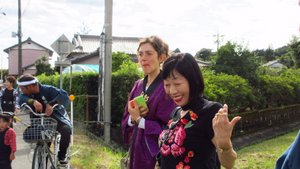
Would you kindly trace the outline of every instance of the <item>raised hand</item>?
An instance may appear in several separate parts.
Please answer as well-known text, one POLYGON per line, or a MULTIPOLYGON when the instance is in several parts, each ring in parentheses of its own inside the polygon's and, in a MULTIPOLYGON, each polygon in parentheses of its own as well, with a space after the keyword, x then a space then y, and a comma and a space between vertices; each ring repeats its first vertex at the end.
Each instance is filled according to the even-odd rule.
POLYGON ((241 118, 240 116, 235 117, 230 121, 229 122, 228 115, 228 106, 225 104, 218 112, 213 119, 212 123, 214 132, 214 139, 218 148, 225 150, 232 148, 231 140, 232 132, 233 129, 236 124, 241 118))

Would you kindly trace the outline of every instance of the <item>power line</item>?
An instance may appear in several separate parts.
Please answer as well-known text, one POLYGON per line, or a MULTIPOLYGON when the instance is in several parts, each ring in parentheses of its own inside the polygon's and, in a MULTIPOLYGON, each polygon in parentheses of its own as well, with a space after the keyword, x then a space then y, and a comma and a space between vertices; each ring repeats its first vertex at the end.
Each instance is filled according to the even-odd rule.
MULTIPOLYGON (((13 27, 17 25, 17 23, 15 23, 11 25, 6 28, 4 28, 4 29, 0 31, 0 35, 1 34, 9 30, 13 27)), ((27 3, 24 9, 25 10, 23 10, 21 15, 22 15, 23 18, 24 16, 24 15, 27 11, 29 4, 30 6, 31 0, 30 0, 28 1, 27 2, 27 3)), ((6 12, 5 15, 7 15, 6 12)), ((1 10, 0 12, 2 13, 1 10)), ((0 9, 2 9, 1 7, 0 9)))

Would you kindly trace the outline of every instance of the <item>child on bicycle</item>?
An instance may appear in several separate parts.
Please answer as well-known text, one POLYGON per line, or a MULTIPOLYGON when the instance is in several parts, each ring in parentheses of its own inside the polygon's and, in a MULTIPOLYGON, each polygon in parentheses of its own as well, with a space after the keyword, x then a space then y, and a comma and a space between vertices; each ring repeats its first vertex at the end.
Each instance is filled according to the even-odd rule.
POLYGON ((15 159, 15 155, 14 154, 16 151, 16 135, 15 131, 11 128, 9 127, 10 125, 11 116, 10 116, 6 114, 0 114, 0 168, 3 169, 11 169, 11 161, 15 159))

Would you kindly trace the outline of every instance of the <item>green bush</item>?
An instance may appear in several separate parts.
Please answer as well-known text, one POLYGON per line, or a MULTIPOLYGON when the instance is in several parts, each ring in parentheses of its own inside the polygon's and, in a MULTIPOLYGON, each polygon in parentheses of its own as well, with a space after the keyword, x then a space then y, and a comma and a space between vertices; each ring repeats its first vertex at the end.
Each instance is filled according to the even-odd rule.
POLYGON ((210 71, 204 71, 203 77, 204 75, 205 86, 204 95, 210 100, 217 101, 223 104, 225 103, 229 105, 230 111, 234 113, 239 112, 245 111, 245 109, 249 107, 252 108, 255 100, 255 95, 254 97, 253 91, 247 80, 244 79, 239 76, 235 75, 229 75, 222 73, 217 75, 210 71))
POLYGON ((293 93, 294 88, 291 84, 291 79, 279 76, 261 75, 259 80, 260 85, 259 86, 259 92, 264 98, 262 104, 264 104, 264 107, 275 107, 284 105, 293 104, 295 96, 294 91, 293 93))
POLYGON ((293 88, 294 98, 293 103, 300 103, 300 69, 288 69, 282 73, 281 76, 282 77, 286 79, 288 79, 288 80, 290 84, 293 88))
POLYGON ((130 56, 123 52, 114 52, 112 55, 112 61, 113 59, 112 66, 112 72, 118 71, 121 67, 121 65, 125 62, 130 62, 131 60, 130 56))
POLYGON ((126 103, 127 103, 129 94, 133 86, 135 81, 143 77, 143 75, 137 68, 137 64, 136 64, 132 62, 124 62, 120 67, 120 69, 112 74, 112 92, 111 113, 112 111, 111 118, 113 123, 115 124, 119 124, 121 120, 124 110, 126 103))
MULTIPOLYGON (((231 112, 236 113, 244 112, 247 108, 254 109, 259 109, 267 107, 275 107, 285 105, 300 103, 300 69, 287 69, 289 70, 275 71, 261 71, 262 75, 258 76, 258 85, 252 88, 249 84, 247 80, 236 75, 220 74, 216 74, 212 71, 208 70, 203 70, 203 74, 205 82, 205 90, 204 95, 210 100, 217 101, 223 104, 228 104, 231 112)), ((74 118, 81 121, 86 120, 86 115, 87 107, 88 105, 89 119, 87 120, 96 120, 98 101, 98 74, 94 73, 74 73, 72 76, 72 88, 70 88, 70 74, 63 75, 63 88, 71 94, 75 94, 76 98, 74 102, 74 118), (88 101, 87 95, 91 96, 88 101)), ((119 69, 112 73, 111 118, 114 125, 118 125, 120 123, 129 94, 135 81, 143 77, 142 71, 138 71, 137 64, 130 61, 126 62, 124 61, 119 67, 119 69)), ((48 84, 58 87, 60 77, 58 74, 50 76, 43 74, 38 76, 38 78, 42 84, 48 84)))
MULTIPOLYGON (((97 100, 98 92, 98 74, 94 73, 84 72, 86 73, 72 73, 72 86, 70 89, 70 74, 63 75, 63 87, 68 93, 76 96, 74 103, 74 119, 81 121, 88 120, 96 120, 97 115, 98 98, 97 100), (89 118, 90 119, 86 119, 87 105, 88 106, 89 118)), ((129 95, 129 93, 135 81, 143 77, 142 73, 138 69, 137 64, 130 61, 128 62, 124 62, 119 66, 119 70, 112 73, 112 89, 111 112, 111 117, 113 124, 119 124, 122 117, 122 114, 129 95)), ((37 77, 42 84, 46 84, 55 86, 59 88, 59 80, 60 76, 58 74, 50 76, 45 76, 47 75, 43 74, 37 77)))
MULTIPOLYGON (((72 76, 72 84, 70 87, 70 74, 64 74, 62 78, 63 78, 63 89, 67 91, 70 94, 72 94, 76 96, 75 100, 74 101, 74 119, 79 120, 85 120, 86 107, 87 99, 87 95, 90 95, 97 96, 98 90, 98 74, 94 73, 86 72, 84 73, 73 73, 72 76)), ((42 84, 52 85, 58 87, 59 87, 59 83, 60 77, 58 74, 50 76, 45 76, 47 75, 43 74, 38 76, 37 77, 42 84)), ((97 104, 93 98, 94 104, 90 105, 89 106, 89 111, 90 113, 92 109, 95 113, 95 111, 97 104)))

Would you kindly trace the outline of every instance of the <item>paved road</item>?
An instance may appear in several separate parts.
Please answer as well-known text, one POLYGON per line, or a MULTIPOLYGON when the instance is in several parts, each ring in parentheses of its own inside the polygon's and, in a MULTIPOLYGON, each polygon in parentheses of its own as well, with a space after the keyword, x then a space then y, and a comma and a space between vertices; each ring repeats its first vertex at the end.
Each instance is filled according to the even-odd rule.
MULTIPOLYGON (((33 149, 31 152, 30 144, 25 143, 22 138, 22 136, 23 132, 26 127, 22 124, 18 122, 17 124, 14 124, 14 130, 16 131, 17 135, 17 147, 16 158, 12 163, 12 168, 15 169, 31 169, 31 163, 29 159, 32 159, 33 149), (30 158, 30 154, 31 154, 31 158, 30 158)), ((28 116, 22 116, 23 121, 21 122, 26 122, 28 118, 28 116)))

